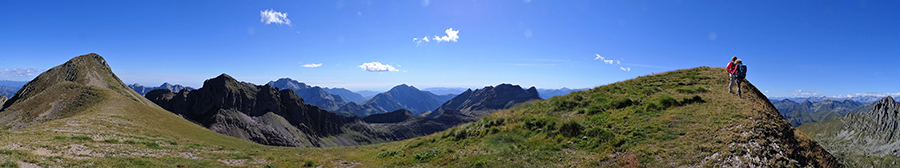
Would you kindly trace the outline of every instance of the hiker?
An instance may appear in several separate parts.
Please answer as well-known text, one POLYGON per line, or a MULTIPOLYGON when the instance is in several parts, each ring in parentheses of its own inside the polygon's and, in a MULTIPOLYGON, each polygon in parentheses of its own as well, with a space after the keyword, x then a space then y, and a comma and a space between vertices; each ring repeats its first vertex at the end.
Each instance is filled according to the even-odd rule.
POLYGON ((732 93, 732 88, 733 84, 737 83, 737 95, 742 97, 741 92, 740 85, 743 78, 744 73, 740 72, 745 70, 746 69, 742 69, 742 60, 735 57, 732 58, 732 60, 735 60, 726 67, 726 68, 729 73, 730 79, 729 85, 728 87, 729 93, 732 93))

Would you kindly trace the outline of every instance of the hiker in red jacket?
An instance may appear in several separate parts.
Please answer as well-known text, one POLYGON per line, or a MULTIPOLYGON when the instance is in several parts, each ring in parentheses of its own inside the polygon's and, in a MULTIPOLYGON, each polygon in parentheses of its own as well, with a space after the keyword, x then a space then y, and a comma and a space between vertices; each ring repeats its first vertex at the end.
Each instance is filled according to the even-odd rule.
POLYGON ((740 86, 741 80, 737 78, 737 74, 739 66, 739 65, 743 64, 741 59, 737 59, 735 55, 732 59, 734 61, 730 62, 726 68, 729 74, 730 80, 728 88, 729 93, 732 93, 732 85, 736 83, 737 83, 737 93, 740 97, 741 93, 740 86))

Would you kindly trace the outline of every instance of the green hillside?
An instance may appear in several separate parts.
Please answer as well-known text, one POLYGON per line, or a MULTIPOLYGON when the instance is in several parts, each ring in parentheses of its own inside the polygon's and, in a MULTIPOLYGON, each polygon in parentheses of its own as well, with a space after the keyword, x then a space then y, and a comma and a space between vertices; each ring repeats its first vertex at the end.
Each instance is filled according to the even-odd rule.
MULTIPOLYGON (((0 124, 17 126, 0 132, 0 166, 123 167, 219 167, 228 166, 251 167, 353 167, 490 167, 501 165, 512 167, 637 167, 767 165, 774 167, 837 167, 835 159, 814 142, 793 129, 754 86, 745 81, 743 99, 725 92, 727 81, 722 68, 700 67, 641 77, 549 99, 524 104, 511 109, 496 112, 476 122, 461 125, 440 133, 402 141, 362 146, 317 148, 298 148, 265 146, 215 133, 160 108, 125 87, 111 71, 104 73, 105 64, 93 63, 78 70, 105 79, 107 85, 97 85, 96 80, 71 80, 31 87, 41 91, 17 100, 11 105, 20 107, 0 111, 0 118, 30 116, 29 120, 0 120, 0 124), (50 118, 40 116, 47 108, 60 116, 50 118)), ((44 73, 48 76, 67 76, 55 74, 54 68, 44 73)), ((77 61, 96 55, 92 54, 72 59, 77 61)))

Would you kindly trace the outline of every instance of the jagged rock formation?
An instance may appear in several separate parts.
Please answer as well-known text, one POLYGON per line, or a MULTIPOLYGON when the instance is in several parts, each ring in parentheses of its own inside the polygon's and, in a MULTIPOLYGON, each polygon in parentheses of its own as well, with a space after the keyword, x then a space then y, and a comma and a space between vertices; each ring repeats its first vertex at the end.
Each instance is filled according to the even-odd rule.
POLYGON ((448 111, 456 111, 460 113, 469 114, 476 116, 483 116, 493 111, 510 108, 520 103, 535 100, 542 100, 536 88, 532 87, 526 90, 517 85, 505 84, 501 84, 494 87, 490 86, 473 91, 469 89, 443 104, 432 112, 427 114, 422 115, 426 117, 433 118, 445 113, 448 111))
POLYGON ((350 102, 361 103, 367 100, 366 98, 359 94, 343 88, 322 88, 329 93, 340 96, 342 98, 347 102, 349 103, 350 102))
POLYGON ((421 91, 414 87, 405 84, 401 84, 384 93, 377 94, 372 98, 362 103, 349 103, 335 112, 347 116, 358 116, 362 117, 374 114, 382 113, 401 109, 405 109, 417 115, 428 111, 440 106, 441 102, 436 99, 436 95, 423 91, 421 91))
POLYGON ((838 156, 842 156, 842 162, 855 166, 870 165, 870 163, 860 161, 859 158, 864 158, 875 157, 866 160, 875 160, 875 167, 880 167, 879 164, 886 165, 893 165, 893 163, 882 162, 884 159, 896 161, 896 157, 900 157, 900 130, 899 126, 900 122, 900 102, 895 101, 892 97, 884 97, 875 103, 870 111, 855 113, 851 113, 846 116, 832 120, 821 122, 810 123, 797 127, 802 131, 808 133, 812 138, 817 140, 826 149, 838 156), (889 155, 893 157, 884 157, 889 155))
POLYGON ((3 104, 0 114, 0 128, 20 129, 43 122, 75 115, 81 111, 113 94, 120 94, 134 101, 153 106, 153 103, 148 101, 130 89, 115 75, 102 57, 96 54, 93 53, 76 57, 61 65, 54 67, 39 75, 34 80, 30 81, 12 97, 3 104), (111 89, 111 93, 105 91, 111 89))
POLYGON ((801 103, 797 103, 787 99, 773 102, 773 104, 783 116, 787 120, 795 127, 799 126, 806 123, 830 120, 830 119, 843 116, 860 106, 863 104, 852 100, 834 101, 830 99, 816 102, 811 102, 807 100, 801 103))
POLYGON ((157 87, 149 87, 141 85, 137 83, 132 84, 127 86, 139 94, 144 95, 145 95, 149 92, 156 89, 165 89, 170 90, 175 92, 179 91, 183 89, 194 90, 194 88, 182 86, 183 85, 173 85, 167 82, 166 82, 157 87))
POLYGON ((425 135, 444 130, 460 123, 475 121, 476 117, 450 114, 433 119, 418 117, 401 117, 409 111, 399 110, 370 118, 363 119, 353 116, 342 116, 308 104, 291 89, 278 90, 270 85, 257 85, 238 81, 224 73, 218 77, 206 80, 202 88, 193 91, 183 90, 176 93, 169 90, 159 89, 152 91, 145 96, 161 107, 219 133, 246 140, 268 145, 287 146, 345 146, 376 143, 406 139, 425 135))
POLYGON ((0 105, 4 104, 6 102, 8 98, 6 96, 0 95, 0 105))
POLYGON ((302 98, 306 103, 311 104, 323 109, 330 111, 336 110, 348 103, 340 96, 332 94, 317 86, 310 86, 292 79, 288 78, 282 78, 275 81, 271 81, 267 84, 275 87, 279 89, 291 89, 302 98))

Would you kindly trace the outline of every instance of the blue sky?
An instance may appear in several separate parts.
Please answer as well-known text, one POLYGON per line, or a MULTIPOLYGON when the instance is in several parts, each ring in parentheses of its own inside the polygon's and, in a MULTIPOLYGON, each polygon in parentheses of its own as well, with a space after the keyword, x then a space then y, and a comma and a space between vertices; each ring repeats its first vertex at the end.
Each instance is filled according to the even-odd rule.
POLYGON ((898 93, 900 80, 900 4, 896 1, 581 1, 514 0, 510 1, 461 0, 390 1, 341 0, 329 1, 0 1, 0 80, 28 80, 41 71, 58 65, 75 56, 93 52, 104 56, 123 82, 156 85, 167 82, 199 87, 205 79, 226 73, 240 80, 261 84, 283 77, 288 77, 314 85, 362 90, 384 91, 395 85, 406 83, 420 88, 435 87, 465 87, 474 88, 505 83, 544 88, 584 88, 598 86, 653 73, 702 66, 724 66, 734 54, 749 66, 748 80, 770 96, 789 96, 800 93, 833 95, 871 92, 898 93), (385 72, 375 72, 364 70, 363 65, 370 65, 385 72))

